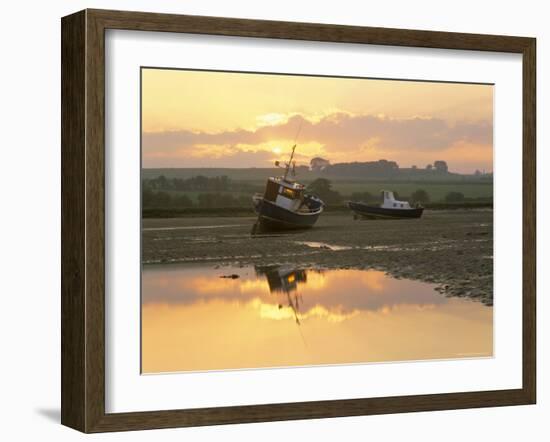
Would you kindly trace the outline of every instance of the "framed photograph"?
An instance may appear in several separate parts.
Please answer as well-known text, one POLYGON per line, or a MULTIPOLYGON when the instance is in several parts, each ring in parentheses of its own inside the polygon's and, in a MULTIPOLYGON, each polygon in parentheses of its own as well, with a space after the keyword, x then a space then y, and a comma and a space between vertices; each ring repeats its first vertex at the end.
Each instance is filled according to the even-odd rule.
POLYGON ((535 97, 536 47, 534 38, 97 10, 87 10, 62 18, 62 424, 86 432, 97 432, 530 404, 536 401, 535 298, 535 97))

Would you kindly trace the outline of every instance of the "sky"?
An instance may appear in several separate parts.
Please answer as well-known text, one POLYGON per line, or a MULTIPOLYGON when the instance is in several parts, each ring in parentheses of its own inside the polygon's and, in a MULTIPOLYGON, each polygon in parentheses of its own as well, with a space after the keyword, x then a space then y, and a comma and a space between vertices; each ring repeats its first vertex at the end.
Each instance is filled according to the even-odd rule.
POLYGON ((272 167, 275 160, 286 160, 293 145, 297 144, 295 159, 298 165, 307 165, 313 157, 322 157, 334 163, 385 159, 395 161, 402 167, 417 166, 421 169, 437 160, 445 160, 452 172, 493 171, 493 85, 488 85, 283 75, 158 69, 144 68, 142 72, 142 155, 144 168, 211 167, 272 167))

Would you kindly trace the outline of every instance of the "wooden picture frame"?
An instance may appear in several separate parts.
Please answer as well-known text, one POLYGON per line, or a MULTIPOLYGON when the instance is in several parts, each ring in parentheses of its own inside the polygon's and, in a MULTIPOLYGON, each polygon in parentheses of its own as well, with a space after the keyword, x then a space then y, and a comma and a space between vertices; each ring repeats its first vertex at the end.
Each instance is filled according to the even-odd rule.
POLYGON ((333 417, 528 404, 536 403, 536 315, 535 298, 536 268, 536 180, 535 175, 536 117, 536 41, 532 38, 302 23, 99 10, 86 10, 62 18, 62 359, 62 424, 84 432, 97 432, 333 417), (109 414, 105 411, 105 154, 105 34, 106 29, 115 29, 315 41, 516 53, 522 55, 523 73, 523 384, 519 389, 291 403, 109 414))

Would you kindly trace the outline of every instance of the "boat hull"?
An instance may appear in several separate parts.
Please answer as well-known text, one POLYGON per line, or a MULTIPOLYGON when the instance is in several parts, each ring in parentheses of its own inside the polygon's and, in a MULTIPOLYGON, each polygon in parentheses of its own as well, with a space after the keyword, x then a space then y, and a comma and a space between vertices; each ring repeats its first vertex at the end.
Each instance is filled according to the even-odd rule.
POLYGON ((315 212, 303 213, 298 213, 290 211, 274 204, 269 201, 263 199, 257 204, 256 208, 258 215, 258 220, 261 230, 294 230, 311 228, 317 221, 322 212, 322 208, 315 212))
POLYGON ((370 206, 364 203, 348 202, 348 207, 356 214, 362 217, 372 219, 413 219, 421 217, 424 209, 423 207, 407 209, 391 208, 384 208, 377 206, 370 206))

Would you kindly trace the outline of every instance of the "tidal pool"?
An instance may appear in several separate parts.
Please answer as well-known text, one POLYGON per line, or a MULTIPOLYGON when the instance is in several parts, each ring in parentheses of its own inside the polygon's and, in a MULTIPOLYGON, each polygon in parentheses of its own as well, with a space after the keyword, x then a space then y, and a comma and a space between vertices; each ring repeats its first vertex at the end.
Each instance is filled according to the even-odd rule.
POLYGON ((287 266, 257 267, 215 267, 196 264, 144 265, 142 276, 142 373, 150 373, 341 364, 477 357, 490 357, 493 353, 493 308, 470 300, 445 297, 434 290, 434 285, 412 280, 396 279, 376 270, 326 270, 304 269, 287 266))

